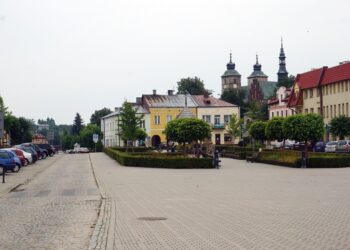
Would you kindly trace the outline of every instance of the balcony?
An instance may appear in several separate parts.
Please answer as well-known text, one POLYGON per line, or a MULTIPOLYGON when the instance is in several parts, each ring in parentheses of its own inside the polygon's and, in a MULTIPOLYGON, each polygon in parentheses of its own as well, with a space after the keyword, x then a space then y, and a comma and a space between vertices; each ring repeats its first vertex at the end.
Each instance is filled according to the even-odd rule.
POLYGON ((213 124, 212 127, 214 129, 225 129, 225 124, 223 123, 219 123, 221 124, 213 124))

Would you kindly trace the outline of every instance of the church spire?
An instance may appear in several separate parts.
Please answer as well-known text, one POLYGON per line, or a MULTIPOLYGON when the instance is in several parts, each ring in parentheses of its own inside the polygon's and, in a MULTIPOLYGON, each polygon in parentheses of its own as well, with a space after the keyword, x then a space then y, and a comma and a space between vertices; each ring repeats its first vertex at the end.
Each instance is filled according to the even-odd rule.
POLYGON ((279 57, 279 69, 277 74, 278 76, 278 82, 281 82, 283 79, 288 77, 288 73, 286 69, 286 64, 285 60, 286 58, 283 45, 283 38, 281 38, 281 45, 279 57))

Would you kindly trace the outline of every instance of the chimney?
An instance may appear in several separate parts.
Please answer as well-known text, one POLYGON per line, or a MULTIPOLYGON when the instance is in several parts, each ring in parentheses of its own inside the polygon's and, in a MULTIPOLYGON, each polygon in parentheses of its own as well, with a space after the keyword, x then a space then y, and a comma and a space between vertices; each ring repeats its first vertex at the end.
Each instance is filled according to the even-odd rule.
POLYGON ((142 101, 142 98, 140 97, 136 97, 136 104, 140 105, 142 101))
POLYGON ((168 90, 168 95, 170 95, 168 96, 173 95, 173 90, 168 90))
POLYGON ((153 90, 153 95, 154 95, 158 94, 156 93, 156 89, 153 90))
POLYGON ((339 65, 342 65, 350 62, 350 61, 346 60, 346 61, 339 62, 339 65))
POLYGON ((120 110, 120 108, 119 107, 115 107, 115 112, 119 112, 120 110))

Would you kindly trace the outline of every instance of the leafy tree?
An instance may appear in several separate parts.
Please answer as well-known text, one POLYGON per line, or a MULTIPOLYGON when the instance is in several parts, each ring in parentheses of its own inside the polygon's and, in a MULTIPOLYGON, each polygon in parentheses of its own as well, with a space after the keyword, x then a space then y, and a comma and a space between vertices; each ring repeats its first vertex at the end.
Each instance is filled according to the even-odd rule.
POLYGON ((284 132, 283 127, 284 118, 282 117, 275 117, 273 118, 267 122, 265 132, 266 138, 269 140, 274 140, 281 141, 286 139, 284 132))
POLYGON ((245 101, 246 91, 247 90, 243 89, 237 88, 239 89, 229 89, 224 91, 221 96, 221 99, 232 104, 238 105, 240 108, 240 116, 243 117, 243 114, 248 111, 248 106, 245 101))
POLYGON ((147 136, 147 134, 144 129, 140 128, 137 128, 136 139, 139 140, 145 141, 145 140, 147 136))
POLYGON ((86 147, 90 149, 94 149, 95 148, 95 144, 93 140, 93 134, 98 134, 99 136, 99 140, 97 141, 101 141, 102 135, 102 133, 99 127, 95 124, 89 124, 83 128, 80 133, 80 140, 81 146, 86 147))
POLYGON ((255 101, 253 101, 249 103, 248 112, 246 112, 246 115, 254 121, 259 120, 266 120, 266 106, 264 109, 263 105, 255 101))
POLYGON ((173 120, 168 123, 163 133, 165 134, 168 140, 172 140, 181 143, 185 144, 186 143, 190 143, 200 141, 210 137, 211 128, 209 124, 200 119, 196 118, 181 118, 179 119, 173 120))
POLYGON ((205 89, 203 81, 200 78, 196 77, 192 78, 188 77, 189 78, 182 78, 178 83, 177 81, 178 87, 178 94, 188 94, 186 93, 193 95, 202 95, 208 92, 207 91, 206 89, 205 89))
POLYGON ((72 134, 75 135, 79 135, 81 130, 83 127, 83 121, 79 113, 76 113, 76 114, 72 128, 72 134))
POLYGON ((243 125, 243 119, 239 119, 236 114, 232 114, 232 116, 229 123, 227 128, 227 132, 232 136, 232 140, 233 144, 236 137, 237 137, 242 133, 241 128, 242 123, 243 125))
POLYGON ((0 98, 0 112, 4 113, 4 116, 8 114, 10 114, 9 110, 8 112, 8 107, 5 106, 4 101, 1 95, 0 98))
POLYGON ((252 123, 249 129, 249 132, 252 137, 253 138, 262 142, 265 140, 266 140, 265 132, 266 128, 266 122, 261 121, 257 121, 252 123))
POLYGON ((8 114, 4 117, 4 121, 5 129, 10 135, 11 139, 11 144, 13 145, 22 143, 27 142, 31 142, 32 140, 32 122, 29 120, 25 118, 21 117, 18 118, 10 114, 8 114))
POLYGON ((122 131, 122 138, 125 140, 131 140, 133 143, 137 138, 138 134, 138 130, 140 122, 143 118, 143 115, 139 116, 136 114, 137 112, 130 103, 126 102, 123 103, 122 109, 120 113, 120 127, 122 131))
POLYGON ((342 140, 346 137, 344 136, 349 136, 350 134, 350 117, 347 117, 343 115, 342 116, 336 117, 331 120, 330 125, 330 132, 335 136, 339 136, 339 139, 342 140))
POLYGON ((277 83, 276 87, 278 88, 282 86, 287 87, 285 88, 289 88, 292 87, 295 81, 295 76, 291 75, 289 75, 289 77, 283 79, 279 82, 277 83))
POLYGON ((101 118, 113 112, 111 110, 107 108, 102 108, 104 109, 97 110, 92 114, 90 118, 90 122, 91 124, 95 124, 99 127, 101 127, 101 118))

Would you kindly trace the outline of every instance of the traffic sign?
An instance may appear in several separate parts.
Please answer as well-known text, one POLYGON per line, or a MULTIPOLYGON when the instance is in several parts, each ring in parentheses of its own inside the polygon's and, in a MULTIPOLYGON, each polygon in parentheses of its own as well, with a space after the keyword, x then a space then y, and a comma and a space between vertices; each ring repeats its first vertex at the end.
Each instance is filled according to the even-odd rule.
POLYGON ((93 134, 93 139, 94 143, 97 143, 98 141, 98 134, 93 134))

